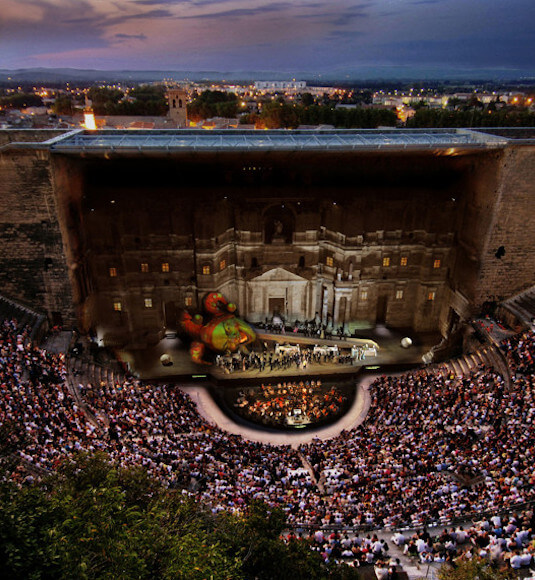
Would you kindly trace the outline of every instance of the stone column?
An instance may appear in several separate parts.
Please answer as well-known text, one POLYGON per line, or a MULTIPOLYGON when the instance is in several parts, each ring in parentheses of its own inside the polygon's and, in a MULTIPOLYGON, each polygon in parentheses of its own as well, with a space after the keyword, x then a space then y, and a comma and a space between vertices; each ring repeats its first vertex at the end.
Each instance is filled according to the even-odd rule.
POLYGON ((340 298, 339 293, 335 287, 334 291, 334 295, 333 299, 334 303, 333 326, 336 328, 338 324, 339 320, 339 316, 340 298))

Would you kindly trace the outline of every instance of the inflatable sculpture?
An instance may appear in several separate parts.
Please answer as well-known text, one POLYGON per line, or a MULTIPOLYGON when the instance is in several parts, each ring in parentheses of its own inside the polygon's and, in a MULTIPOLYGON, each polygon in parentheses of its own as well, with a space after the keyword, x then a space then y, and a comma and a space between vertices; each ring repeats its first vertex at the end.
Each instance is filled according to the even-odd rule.
POLYGON ((190 348, 190 354, 193 361, 197 363, 206 363, 203 358, 207 348, 216 353, 224 354, 234 352, 255 340, 255 333, 249 325, 235 316, 236 305, 229 303, 220 292, 212 292, 203 298, 203 306, 206 316, 197 314, 193 316, 186 311, 182 314, 181 321, 182 328, 192 337, 193 341, 190 348))

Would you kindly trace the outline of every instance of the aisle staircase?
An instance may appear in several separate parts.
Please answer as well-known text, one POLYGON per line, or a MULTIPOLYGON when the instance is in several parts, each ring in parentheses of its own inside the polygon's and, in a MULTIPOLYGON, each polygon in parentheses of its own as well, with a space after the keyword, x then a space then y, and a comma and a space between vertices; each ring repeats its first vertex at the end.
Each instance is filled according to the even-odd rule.
POLYGON ((84 358, 70 357, 68 365, 68 386, 71 393, 88 420, 93 424, 103 437, 106 431, 105 427, 109 425, 108 417, 103 413, 97 413, 96 416, 83 400, 79 385, 81 384, 85 387, 90 384, 97 388, 102 382, 111 385, 117 383, 121 383, 125 380, 125 376, 121 373, 115 372, 110 368, 94 363, 84 358))
MULTIPOLYGON (((0 320, 3 320, 15 318, 19 323, 22 328, 28 324, 31 328, 30 338, 39 341, 47 320, 45 316, 31 309, 5 297, 0 295, 0 320)), ((43 331, 47 331, 45 327, 43 331)))
POLYGON ((102 381, 108 384, 121 383, 125 380, 124 374, 115 371, 105 366, 94 363, 83 358, 73 357, 70 360, 70 369, 74 377, 77 377, 78 382, 81 382, 85 384, 90 383, 94 385, 99 385, 102 381))
POLYGON ((505 361, 497 348, 489 343, 481 347, 472 353, 468 353, 441 363, 436 367, 438 370, 453 374, 457 376, 467 376, 480 367, 489 367, 493 368, 503 376, 509 387, 509 373, 505 361))

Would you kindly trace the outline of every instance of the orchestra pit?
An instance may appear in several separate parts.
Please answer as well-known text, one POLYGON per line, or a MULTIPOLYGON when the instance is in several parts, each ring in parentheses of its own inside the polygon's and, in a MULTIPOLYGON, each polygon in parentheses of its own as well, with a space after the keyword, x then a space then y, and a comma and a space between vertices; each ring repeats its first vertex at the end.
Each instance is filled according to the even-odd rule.
POLYGON ((0 423, 21 422, 26 434, 7 477, 20 486, 32 485, 79 451, 103 452, 121 467, 141 466, 159 483, 219 512, 246 513, 253 499, 284 510, 287 542, 299 536, 326 560, 365 569, 376 577, 418 577, 419 569, 436 570, 443 564, 475 556, 527 576, 534 565, 534 449, 535 263, 531 211, 535 165, 535 133, 497 130, 360 131, 92 132, 0 131, 0 192, 7 208, 0 217, 3 251, 0 261, 0 423))

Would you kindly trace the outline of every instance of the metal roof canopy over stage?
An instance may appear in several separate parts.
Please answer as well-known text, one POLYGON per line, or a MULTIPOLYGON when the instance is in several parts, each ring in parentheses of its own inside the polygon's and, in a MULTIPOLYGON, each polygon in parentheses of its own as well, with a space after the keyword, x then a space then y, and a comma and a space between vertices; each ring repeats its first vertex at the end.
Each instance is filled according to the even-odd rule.
POLYGON ((507 138, 466 129, 429 129, 415 130, 393 129, 360 129, 356 130, 273 130, 269 131, 233 130, 210 131, 202 130, 124 130, 74 131, 51 140, 47 144, 52 152, 65 153, 94 153, 171 152, 206 152, 303 151, 428 150, 444 149, 446 154, 456 154, 455 149, 486 149, 503 147, 509 142, 507 138))

